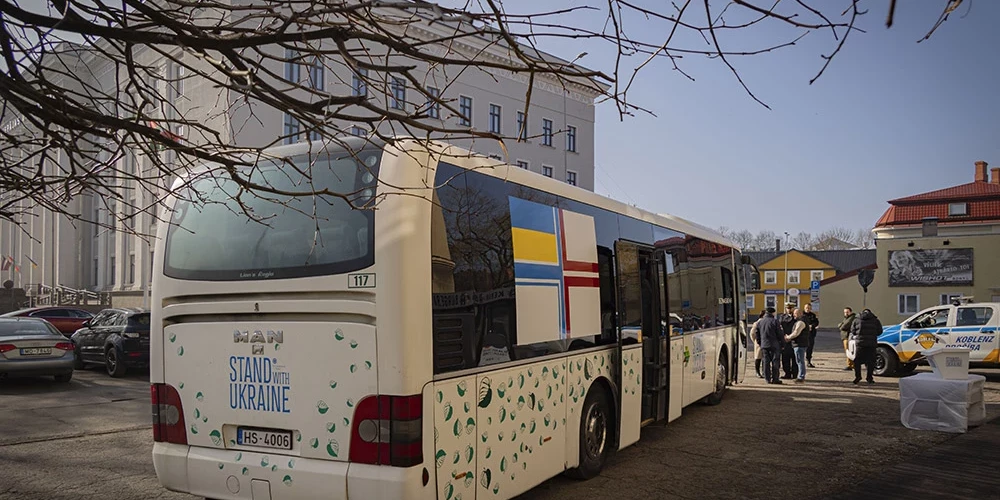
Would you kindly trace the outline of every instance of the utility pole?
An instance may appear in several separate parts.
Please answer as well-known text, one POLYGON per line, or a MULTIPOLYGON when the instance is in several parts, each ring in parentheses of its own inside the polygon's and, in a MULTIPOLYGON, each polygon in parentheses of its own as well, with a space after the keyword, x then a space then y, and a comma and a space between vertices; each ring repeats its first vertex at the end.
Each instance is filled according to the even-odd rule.
POLYGON ((784 232, 785 240, 784 270, 784 283, 782 291, 783 302, 778 310, 784 309, 785 303, 787 303, 788 299, 786 295, 788 291, 788 263, 787 259, 788 255, 788 242, 789 232, 784 232))

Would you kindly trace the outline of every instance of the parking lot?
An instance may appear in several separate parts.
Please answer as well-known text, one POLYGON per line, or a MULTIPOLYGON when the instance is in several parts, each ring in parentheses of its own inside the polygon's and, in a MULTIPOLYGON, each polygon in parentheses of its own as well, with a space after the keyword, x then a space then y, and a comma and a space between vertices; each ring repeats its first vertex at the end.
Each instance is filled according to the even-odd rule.
MULTIPOLYGON (((852 386, 853 373, 844 372, 836 332, 824 331, 820 334, 816 357, 818 368, 810 371, 806 385, 768 386, 750 374, 745 385, 730 389, 720 407, 693 406, 685 410, 683 417, 669 425, 645 427, 640 443, 617 454, 599 477, 584 483, 558 477, 523 495, 524 499, 561 500, 625 496, 631 498, 823 498, 841 492, 865 478, 875 477, 885 468, 955 437, 949 434, 906 430, 899 424, 898 379, 880 378, 875 386, 852 386)), ((99 369, 77 371, 70 384, 54 384, 51 379, 0 380, 0 499, 15 499, 114 499, 193 498, 164 490, 158 485, 151 462, 151 432, 147 374, 136 372, 122 379, 112 379, 99 369)), ((972 370, 987 377, 986 395, 988 419, 1000 415, 1000 370, 972 370)))

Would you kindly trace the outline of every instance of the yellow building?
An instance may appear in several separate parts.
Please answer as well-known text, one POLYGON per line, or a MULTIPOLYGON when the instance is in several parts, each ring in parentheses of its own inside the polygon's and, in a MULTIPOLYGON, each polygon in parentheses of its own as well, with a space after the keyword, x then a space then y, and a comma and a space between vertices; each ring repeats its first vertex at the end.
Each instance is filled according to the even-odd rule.
POLYGON ((1000 168, 992 168, 992 181, 988 175, 986 162, 976 162, 974 182, 890 201, 890 207, 878 221, 874 230, 877 247, 877 270, 868 297, 868 305, 885 324, 896 323, 925 308, 948 303, 959 296, 973 297, 976 302, 1000 302, 1000 168))
MULTIPOLYGON (((823 310, 820 290, 814 290, 813 283, 820 284, 825 280, 873 264, 875 260, 875 250, 839 250, 805 251, 791 249, 786 252, 782 251, 746 252, 756 265, 756 272, 751 271, 751 275, 747 293, 747 306, 752 315, 763 309, 773 307, 779 311, 784 310, 784 303, 791 302, 797 306, 811 303, 815 312, 820 315, 823 310)), ((831 321, 824 321, 821 315, 820 320, 821 326, 833 326, 831 321)), ((842 307, 836 303, 835 308, 842 307)))

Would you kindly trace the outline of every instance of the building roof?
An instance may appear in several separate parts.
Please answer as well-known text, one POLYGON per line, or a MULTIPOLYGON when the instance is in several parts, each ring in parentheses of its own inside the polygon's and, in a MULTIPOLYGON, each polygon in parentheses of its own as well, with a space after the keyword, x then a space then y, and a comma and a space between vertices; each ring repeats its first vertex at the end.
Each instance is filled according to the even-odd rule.
POLYGON ((976 222, 1000 221, 1000 169, 994 168, 992 181, 988 178, 986 162, 980 161, 976 163, 976 173, 974 182, 954 186, 896 199, 889 201, 890 206, 876 223, 874 227, 917 225, 922 224, 925 219, 937 219, 939 224, 949 225, 976 222), (966 203, 966 209, 964 215, 949 215, 949 205, 953 203, 966 203))
POLYGON ((821 287, 830 284, 852 277, 857 276, 862 269, 873 269, 877 270, 877 266, 876 263, 872 263, 872 264, 864 266, 860 268, 847 272, 838 274, 834 276, 821 281, 820 284, 821 287))
POLYGON ((897 205, 916 203, 923 203, 935 201, 966 201, 981 198, 989 198, 1000 197, 1000 184, 985 182, 973 182, 969 183, 910 196, 888 201, 890 204, 897 205))
MULTIPOLYGON (((831 250, 805 251, 790 249, 789 251, 795 250, 829 265, 835 269, 838 274, 848 272, 874 264, 876 260, 876 253, 875 249, 861 250, 831 250)), ((786 252, 770 251, 752 251, 743 253, 748 256, 759 266, 783 255, 786 252)))

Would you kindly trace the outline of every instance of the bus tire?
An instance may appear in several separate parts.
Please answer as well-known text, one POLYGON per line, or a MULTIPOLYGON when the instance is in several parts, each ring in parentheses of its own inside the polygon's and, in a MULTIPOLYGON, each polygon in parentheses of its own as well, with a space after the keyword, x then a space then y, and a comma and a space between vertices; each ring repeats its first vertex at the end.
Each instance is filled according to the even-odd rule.
POLYGON ((874 374, 880 376, 893 376, 898 374, 899 361, 897 355, 893 350, 885 346, 879 345, 876 350, 874 374))
POLYGON ((724 358, 720 356, 718 363, 715 385, 715 390, 703 400, 704 404, 713 406, 721 403, 726 390, 728 379, 728 370, 724 358))
POLYGON ((613 439, 611 426, 614 420, 611 410, 610 399, 604 388, 595 383, 586 398, 581 415, 579 438, 579 464, 577 468, 568 470, 566 474, 571 477, 578 479, 589 479, 598 475, 602 469, 609 455, 613 439))

